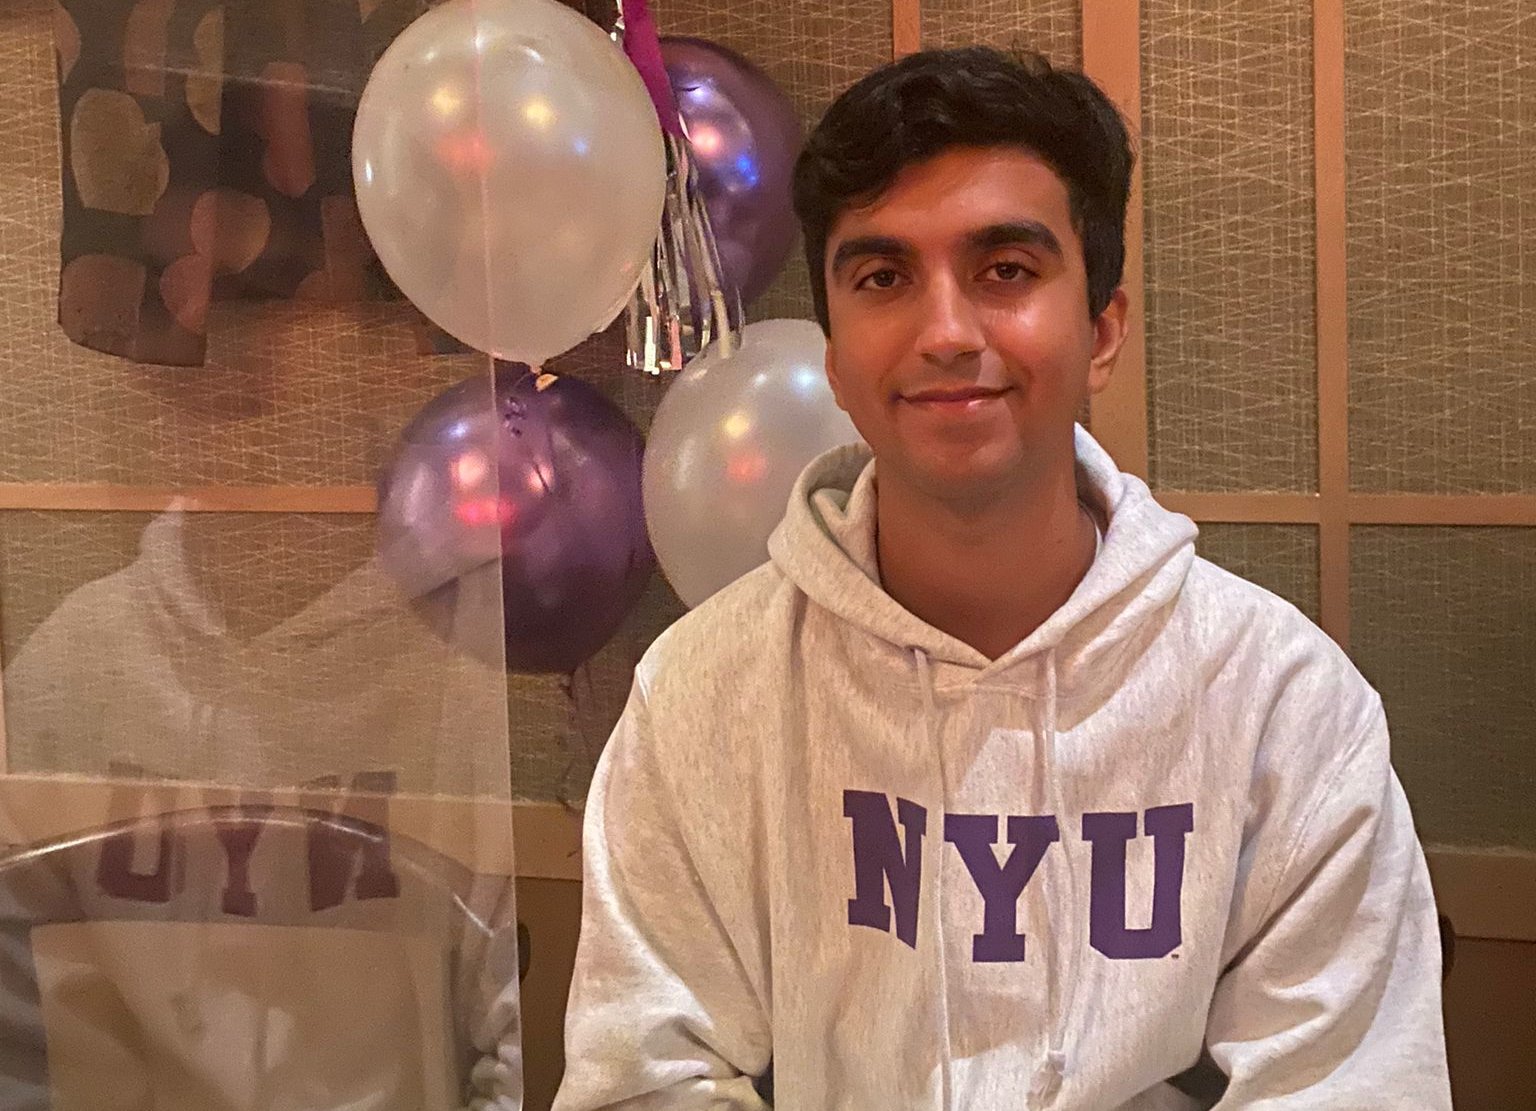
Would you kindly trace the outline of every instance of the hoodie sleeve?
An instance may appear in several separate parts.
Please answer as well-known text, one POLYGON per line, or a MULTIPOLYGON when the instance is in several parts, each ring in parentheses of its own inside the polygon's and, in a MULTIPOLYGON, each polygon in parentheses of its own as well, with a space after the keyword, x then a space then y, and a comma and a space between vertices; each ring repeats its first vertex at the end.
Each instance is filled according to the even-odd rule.
MULTIPOLYGON (((593 1111, 600 1108, 735 1111, 766 1108, 751 1079, 767 1070, 771 1049, 762 954, 766 942, 742 912, 737 890, 746 890, 745 877, 710 887, 697 843, 701 836, 729 840, 743 822, 685 826, 679 816, 687 802, 679 797, 653 737, 644 691, 639 681, 600 761, 588 797, 584 830, 585 867, 582 923, 566 1025, 567 1068, 554 1111, 593 1111)), ((669 769, 688 778, 689 794, 729 800, 731 786, 710 782, 707 768, 669 769)))
POLYGON ((1256 934, 1228 967, 1216 988, 1207 1028, 1208 1052, 1230 1081, 1218 1109, 1393 1111, 1451 1108, 1441 1012, 1441 967, 1437 919, 1425 860, 1413 827, 1407 799, 1390 765, 1386 721, 1377 701, 1361 735, 1345 750, 1294 837, 1256 934))

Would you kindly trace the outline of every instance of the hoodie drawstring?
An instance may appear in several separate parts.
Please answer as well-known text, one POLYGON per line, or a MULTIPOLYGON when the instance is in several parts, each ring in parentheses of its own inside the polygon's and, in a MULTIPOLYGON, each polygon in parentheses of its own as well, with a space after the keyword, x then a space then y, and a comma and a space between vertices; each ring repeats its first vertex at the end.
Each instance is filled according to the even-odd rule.
POLYGON ((1044 1059, 1038 1065, 1030 1087, 1030 1108, 1041 1108, 1053 1101, 1067 1070, 1066 1034, 1076 1006, 1080 939, 1074 929, 1071 937, 1058 938, 1059 917, 1052 908, 1062 901, 1068 909, 1068 923, 1076 922, 1080 915, 1073 909, 1079 906, 1076 867, 1068 847, 1067 815, 1057 753, 1059 685, 1056 648, 1045 651, 1044 668, 1046 688, 1038 734, 1041 746, 1041 771, 1046 785, 1050 810, 1056 817, 1067 881, 1064 901, 1053 898, 1048 888, 1044 898, 1048 939, 1045 944, 1047 988, 1047 1024, 1050 1032, 1044 1059), (1055 954, 1065 952, 1066 969, 1060 967, 1055 954), (1065 1004, 1061 998, 1063 979, 1066 986, 1065 1004))
MULTIPOLYGON (((1049 1032, 1045 1054, 1031 1080, 1028 1101, 1031 1110, 1048 1106, 1054 1099, 1068 1070, 1067 1032, 1076 1007, 1081 944, 1080 929, 1073 929, 1070 937, 1058 938, 1059 915, 1051 909, 1059 902, 1068 907, 1067 925, 1082 917, 1070 909, 1078 907, 1078 877, 1073 855, 1067 849, 1065 793, 1058 772, 1059 681, 1056 648, 1046 649, 1044 661, 1045 691, 1037 735, 1041 746, 1041 771, 1048 793, 1047 802, 1057 819, 1066 876, 1065 900, 1057 900, 1047 891, 1044 900, 1047 936, 1041 939, 1047 980, 1047 1025, 1049 1032), (1065 968, 1057 961, 1057 953, 1065 953, 1065 968)), ((936 939, 939 957, 939 986, 943 1020, 941 1056, 941 1107, 951 1107, 951 1056, 942 866, 936 870, 936 939)), ((942 795, 949 797, 944 755, 935 735, 936 693, 931 660, 921 648, 912 648, 923 700, 924 741, 937 759, 942 795)))
MULTIPOLYGON (((934 869, 935 899, 935 940, 938 959, 939 996, 942 1014, 942 1041, 940 1052, 941 1107, 947 1110, 951 1107, 952 1092, 951 1077, 952 1050, 951 1046, 947 963, 946 959, 947 947, 944 925, 943 853, 936 856, 939 865, 934 869)), ((914 647, 913 653, 923 700, 923 718, 924 740, 938 764, 941 799, 948 799, 947 773, 942 748, 937 739, 934 728, 937 717, 935 686, 931 661, 923 649, 914 647)))

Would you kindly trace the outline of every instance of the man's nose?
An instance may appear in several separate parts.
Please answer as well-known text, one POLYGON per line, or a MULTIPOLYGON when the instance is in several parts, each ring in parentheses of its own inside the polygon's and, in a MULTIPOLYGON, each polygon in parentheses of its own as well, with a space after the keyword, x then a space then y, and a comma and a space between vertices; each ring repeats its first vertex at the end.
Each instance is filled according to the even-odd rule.
POLYGON ((930 282, 918 308, 922 315, 918 337, 918 353, 930 361, 946 365, 984 350, 986 340, 976 308, 959 282, 951 275, 945 275, 930 282))

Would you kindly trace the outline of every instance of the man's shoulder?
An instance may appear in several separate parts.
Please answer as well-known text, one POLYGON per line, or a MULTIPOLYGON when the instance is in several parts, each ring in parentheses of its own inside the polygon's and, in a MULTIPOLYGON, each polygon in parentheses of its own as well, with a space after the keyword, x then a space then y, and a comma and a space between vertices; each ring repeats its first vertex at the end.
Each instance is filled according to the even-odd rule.
POLYGON ((1320 737, 1337 737, 1337 730, 1352 732, 1380 714, 1380 700, 1375 690, 1333 638, 1292 602, 1253 582, 1202 559, 1195 560, 1183 599, 1202 655, 1239 682, 1251 698, 1268 705, 1281 717, 1296 716, 1310 721, 1320 737))
POLYGON ((1194 561, 1182 598, 1200 621, 1219 629, 1239 630, 1272 642, 1285 641, 1328 653, 1337 650, 1333 641, 1297 604, 1262 586, 1203 558, 1194 561))
POLYGON ((801 594, 770 561, 737 579, 679 618, 652 643, 636 668, 640 683, 650 694, 679 682, 696 686, 745 680, 772 657, 774 645, 787 642, 793 627, 793 616, 801 594))
POLYGON ((1264 656, 1272 673, 1287 671, 1287 664, 1332 673, 1347 686, 1365 683, 1343 649, 1293 602, 1206 559, 1195 559, 1182 598, 1198 635, 1214 652, 1264 656))

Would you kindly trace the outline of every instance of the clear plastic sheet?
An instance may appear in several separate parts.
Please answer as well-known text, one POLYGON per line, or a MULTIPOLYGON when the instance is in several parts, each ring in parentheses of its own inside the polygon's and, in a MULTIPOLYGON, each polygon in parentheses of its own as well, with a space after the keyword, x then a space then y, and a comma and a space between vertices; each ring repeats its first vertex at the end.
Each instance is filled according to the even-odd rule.
MULTIPOLYGON (((448 598, 388 566, 376 546, 374 481, 412 415, 456 382, 493 377, 491 360, 448 343, 399 299, 368 250, 352 200, 349 121, 373 61, 425 2, 10 0, 0 14, 0 90, 19 138, 0 154, 0 187, 10 199, 0 230, 9 357, 55 368, 50 421, 8 420, 0 513, 4 741, 0 780, 0 1106, 28 1111, 520 1108, 519 961, 501 587, 495 545, 461 545, 448 598)), ((497 468, 476 475, 477 497, 497 502, 497 468)))

